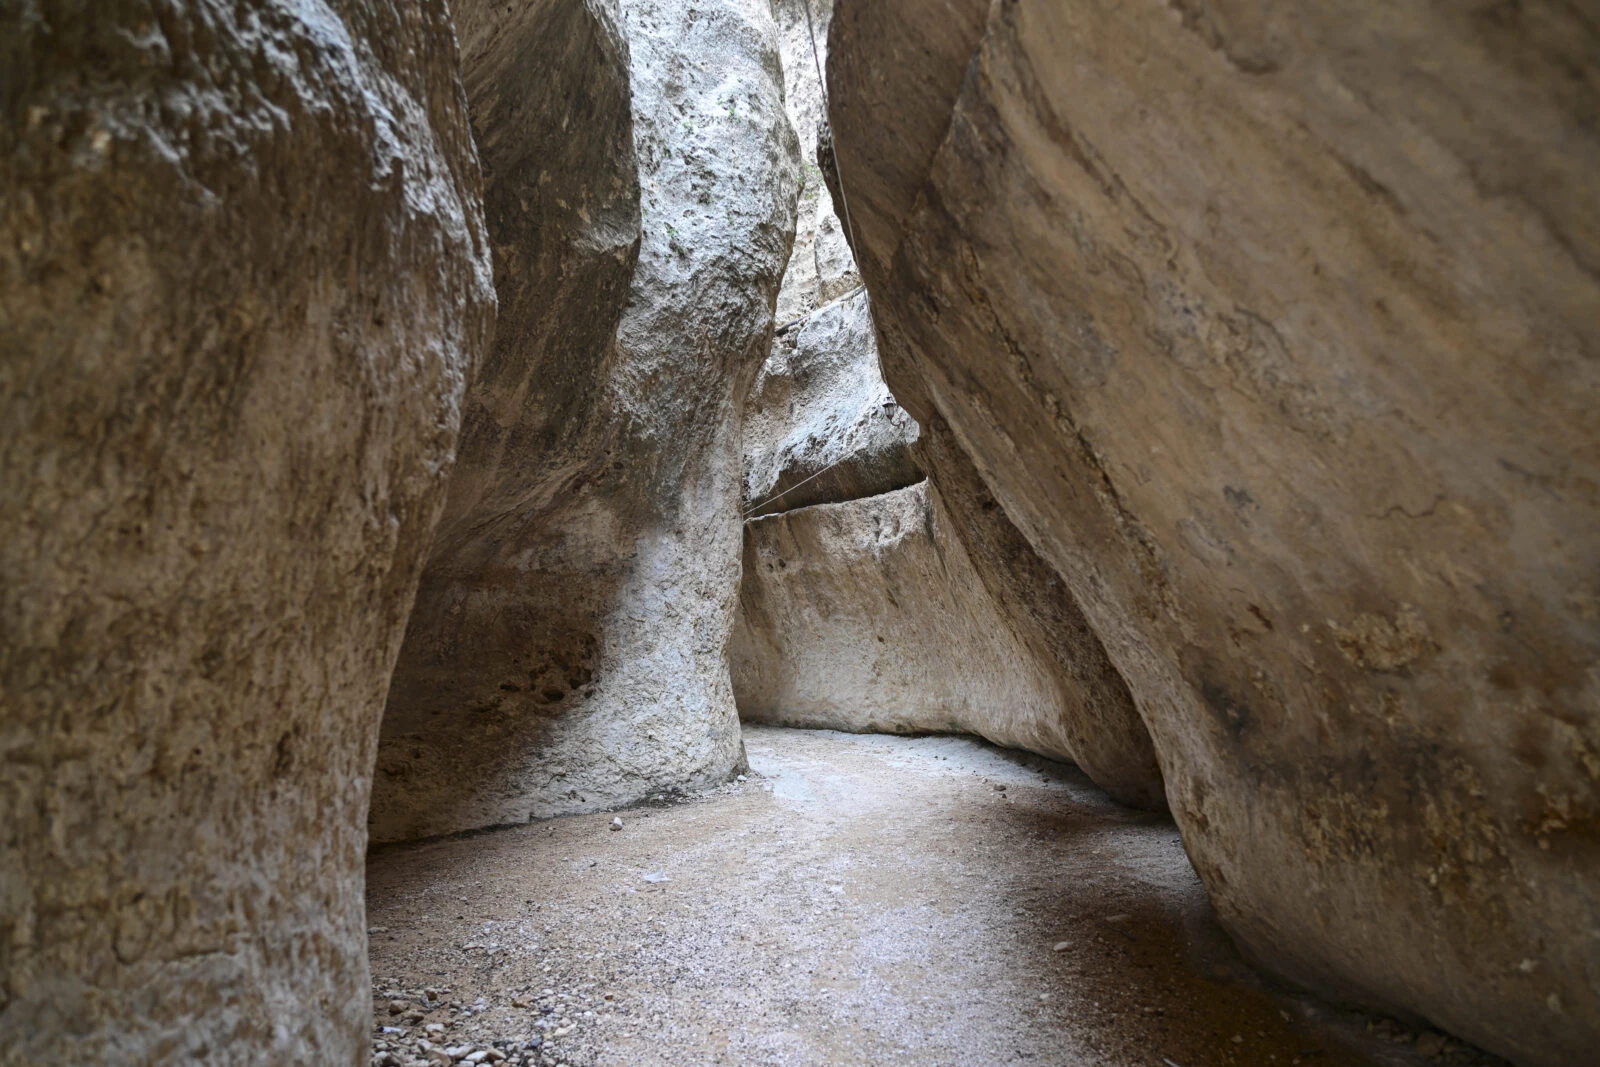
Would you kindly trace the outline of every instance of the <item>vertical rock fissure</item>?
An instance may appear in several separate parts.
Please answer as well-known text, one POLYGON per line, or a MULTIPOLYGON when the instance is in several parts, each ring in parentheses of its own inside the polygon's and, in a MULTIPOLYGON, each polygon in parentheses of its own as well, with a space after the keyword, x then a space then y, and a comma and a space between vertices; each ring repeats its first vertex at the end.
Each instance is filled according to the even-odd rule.
POLYGON ((883 384, 869 296, 859 285, 854 255, 832 207, 849 210, 837 172, 825 172, 826 92, 817 75, 832 5, 822 4, 819 26, 805 0, 790 0, 777 8, 783 30, 787 105, 807 152, 800 228, 778 305, 796 326, 778 333, 747 412, 745 570, 732 650, 735 689, 743 717, 788 724, 885 731, 961 731, 1079 764, 1119 800, 1158 809, 1165 803, 1152 745, 1120 678, 1067 591, 998 508, 950 513, 940 495, 948 484, 966 505, 975 498, 975 471, 940 462, 952 456, 947 441, 931 441, 883 384))

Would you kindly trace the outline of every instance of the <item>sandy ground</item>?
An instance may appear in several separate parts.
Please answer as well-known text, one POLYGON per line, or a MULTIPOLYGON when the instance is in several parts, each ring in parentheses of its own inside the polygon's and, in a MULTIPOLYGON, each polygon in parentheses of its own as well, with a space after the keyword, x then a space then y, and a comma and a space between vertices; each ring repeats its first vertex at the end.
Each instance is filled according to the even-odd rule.
POLYGON ((747 726, 748 779, 702 794, 620 812, 623 829, 610 830, 611 814, 588 815, 383 851, 368 866, 377 1063, 518 1062, 574 1065, 1088 1065, 1162 1067, 1498 1063, 1440 1035, 1269 991, 1241 961, 1219 929, 1170 821, 1111 804, 1079 771, 956 737, 902 738, 747 726))

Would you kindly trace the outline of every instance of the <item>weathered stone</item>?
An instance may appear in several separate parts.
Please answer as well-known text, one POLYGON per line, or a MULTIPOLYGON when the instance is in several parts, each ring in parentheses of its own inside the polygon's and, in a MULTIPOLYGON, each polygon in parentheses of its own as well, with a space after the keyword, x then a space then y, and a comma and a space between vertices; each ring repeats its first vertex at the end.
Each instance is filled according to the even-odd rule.
POLYGON ((794 328, 779 334, 750 394, 745 417, 745 491, 748 515, 759 516, 819 503, 844 501, 911 486, 925 477, 910 452, 919 432, 916 423, 898 407, 881 378, 866 294, 862 292, 816 311, 794 328))
POLYGON ((741 610, 730 651, 741 714, 746 720, 864 732, 964 732, 1059 759, 1076 759, 1051 664, 1040 659, 1015 635, 954 536, 937 494, 925 483, 859 500, 795 509, 747 524, 741 610))
POLYGON ((608 554, 627 551, 603 535, 584 559, 584 488, 610 473, 609 447, 616 430, 608 385, 616 328, 629 295, 639 241, 639 184, 634 152, 627 51, 614 6, 583 0, 544 0, 511 5, 469 0, 456 5, 466 85, 485 171, 485 201, 501 309, 495 347, 469 390, 458 464, 397 667, 384 720, 371 822, 378 842, 525 818, 497 809, 503 792, 517 798, 534 787, 524 779, 555 719, 581 705, 594 678, 604 602, 613 589, 608 554))
POLYGON ((1053 755, 1064 753, 1114 798, 1123 803, 1153 811, 1166 808, 1163 781, 1152 741, 1126 686, 1066 584, 1016 528, 941 418, 934 416, 912 450, 922 468, 937 473, 935 481, 949 527, 1010 630, 1039 662, 1046 665, 1057 691, 1051 732, 1062 739, 1053 755))
POLYGON ((1527 1064, 1583 1063, 1600 1037, 1596 869, 1600 854, 1600 600, 1595 417, 1600 315, 1596 174, 1596 27, 1564 4, 1384 6, 1356 0, 1327 3, 839 3, 829 36, 834 153, 850 202, 890 385, 926 428, 941 419, 999 504, 1064 579, 1148 723, 1188 850, 1231 932, 1260 965, 1321 990, 1416 1014, 1527 1064))
MULTIPOLYGON (((779 301, 815 309, 791 328, 780 329, 753 393, 746 415, 747 514, 757 517, 820 503, 852 501, 912 485, 924 478, 924 454, 945 462, 940 484, 959 504, 945 521, 927 526, 939 556, 959 555, 967 584, 952 592, 938 573, 928 589, 903 583, 920 563, 889 570, 878 564, 872 537, 823 539, 840 552, 837 574, 823 575, 828 563, 814 544, 805 571, 787 574, 767 604, 766 580, 747 567, 741 598, 751 641, 736 640, 748 669, 735 668, 735 687, 742 713, 794 723, 894 730, 963 728, 1077 762, 1119 800, 1154 809, 1165 805, 1151 740, 1124 686, 1060 580, 1013 527, 958 448, 951 450, 947 438, 920 441, 918 424, 892 400, 882 379, 866 293, 837 297, 838 288, 859 282, 829 196, 820 198, 808 221, 803 216, 779 301), (849 641, 820 632, 830 598, 841 595, 867 608, 854 621, 871 628, 888 615, 929 613, 904 635, 912 642, 947 631, 966 635, 961 647, 998 650, 994 664, 965 667, 936 682, 909 669, 871 694, 852 665, 881 659, 937 673, 948 665, 936 647, 855 650, 849 641), (1023 662, 1027 699, 1007 699, 1008 687, 973 685, 974 680, 1013 662, 1023 662), (969 631, 975 616, 994 622, 993 634, 969 631), (824 650, 842 655, 841 673, 833 678, 824 650), (1041 669, 1051 676, 1052 696, 1036 688, 1041 669)), ((815 62, 804 11, 790 1, 779 5, 789 114, 811 151, 826 151, 815 62)), ((861 515, 903 511, 905 505, 881 501, 858 508, 861 515)), ((819 3, 812 21, 823 33, 832 5, 819 3)), ((841 628, 872 645, 875 637, 846 622, 841 628)), ((813 155, 806 173, 819 172, 832 164, 813 155)))
POLYGON ((363 916, 364 819, 382 700, 453 457, 465 380, 487 341, 493 306, 476 168, 446 5, 358 0, 327 10, 267 2, 69 4, 39 0, 0 11, 0 399, 4 406, 0 493, 0 752, 0 1058, 9 1063, 362 1063, 371 1016, 363 916))
POLYGON ((777 301, 776 316, 779 325, 789 325, 827 300, 821 297, 816 256, 817 223, 821 215, 832 216, 832 204, 814 160, 813 150, 824 111, 818 74, 819 59, 825 61, 826 20, 832 8, 826 0, 811 0, 812 25, 817 32, 815 55, 806 15, 806 0, 773 0, 772 7, 776 22, 783 80, 785 112, 801 147, 796 232, 777 301))
POLYGON ((462 15, 465 75, 489 178, 487 201, 505 313, 493 358, 470 398, 462 465, 419 598, 387 713, 372 823, 375 840, 396 840, 625 803, 667 788, 700 788, 733 774, 743 764, 725 651, 738 585, 741 404, 772 335, 774 301, 793 231, 797 147, 783 115, 775 27, 767 5, 750 0, 626 2, 619 23, 599 1, 550 0, 527 10, 468 4, 462 15))

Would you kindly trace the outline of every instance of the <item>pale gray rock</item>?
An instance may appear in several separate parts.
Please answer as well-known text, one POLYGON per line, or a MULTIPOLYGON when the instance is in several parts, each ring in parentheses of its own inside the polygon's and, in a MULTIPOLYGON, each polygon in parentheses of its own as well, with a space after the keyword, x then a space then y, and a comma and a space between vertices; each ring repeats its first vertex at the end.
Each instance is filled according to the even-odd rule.
POLYGON ((849 300, 840 299, 860 280, 841 286, 841 279, 857 277, 815 157, 824 115, 818 60, 825 60, 826 27, 832 9, 830 0, 810 0, 811 19, 808 25, 805 0, 777 0, 774 9, 778 25, 786 111, 802 148, 796 235, 778 296, 779 329, 745 406, 745 515, 756 516, 827 501, 844 501, 911 485, 925 477, 908 450, 918 434, 916 424, 898 408, 881 377, 867 298, 862 293, 849 300))
POLYGON ((498 259, 526 266, 499 274, 510 327, 500 330, 490 384, 474 391, 469 452, 421 592, 386 719, 373 838, 397 840, 623 804, 666 789, 699 789, 726 779, 744 766, 726 653, 739 579, 742 403, 773 335, 773 306, 794 230, 798 146, 784 116, 776 28, 767 4, 752 0, 626 2, 616 17, 602 4, 551 0, 527 20, 486 4, 479 19, 463 15, 466 76, 489 172, 490 224, 498 259), (529 149, 527 123, 561 148, 529 149), (630 243, 636 186, 637 262, 630 243), (621 133, 631 123, 632 161, 621 133), (479 55, 500 65, 482 73, 479 55))
MULTIPOLYGON (((943 429, 928 440, 882 382, 867 294, 849 289, 858 283, 851 254, 831 207, 832 197, 821 197, 813 214, 815 230, 802 223, 783 288, 813 310, 794 325, 781 328, 751 396, 746 418, 746 515, 758 517, 821 503, 857 500, 921 482, 930 457, 941 470, 941 487, 957 506, 939 526, 939 553, 958 552, 980 579, 959 594, 961 611, 1005 618, 996 642, 1051 675, 1051 695, 1016 704, 995 700, 986 725, 980 707, 964 705, 960 720, 984 736, 1027 738, 1027 747, 1078 763, 1118 800, 1156 810, 1165 803, 1153 746, 1122 681, 1060 580, 1018 533, 943 429)), ((945 685, 981 702, 982 688, 964 688, 971 678, 964 674, 934 683, 935 691, 920 697, 909 683, 883 690, 863 709, 848 703, 862 699, 857 687, 808 689, 803 715, 792 700, 789 722, 874 724, 887 729, 929 729, 931 709, 949 706, 945 685), (831 710, 822 706, 827 692, 847 701, 831 710)), ((790 115, 808 145, 826 151, 825 127, 815 109, 822 99, 803 9, 792 3, 779 8, 790 115)), ((931 614, 919 636, 964 624, 941 616, 954 603, 941 588, 888 590, 884 570, 861 564, 866 545, 838 539, 840 571, 827 581, 868 583, 855 594, 865 604, 887 599, 931 614)), ((757 675, 794 676, 826 668, 825 659, 809 653, 801 636, 773 632, 764 645, 761 672, 734 670, 741 713, 768 714, 776 698, 757 694, 757 675), (788 649, 801 653, 794 662, 783 661, 788 649)), ((783 603, 766 604, 766 593, 747 565, 740 607, 781 627, 787 624, 783 603)), ((936 651, 916 646, 904 658, 939 670, 936 651)), ((785 594, 802 600, 824 583, 820 578, 785 594)), ((815 621, 801 611, 791 621, 809 636, 815 621)), ((826 566, 813 545, 812 571, 826 566)), ((755 633, 765 624, 749 617, 755 633)))
POLYGON ((812 255, 816 277, 816 292, 818 302, 826 304, 858 289, 862 284, 845 232, 845 227, 833 210, 831 197, 819 197, 813 217, 812 255))
POLYGON ((760 516, 818 503, 849 500, 910 486, 925 477, 910 454, 919 432, 916 424, 897 404, 881 378, 866 293, 862 292, 816 311, 794 327, 777 335, 750 395, 745 418, 745 494, 747 515, 760 516))
POLYGON ((827 32, 833 0, 809 0, 811 20, 806 19, 807 0, 774 0, 774 12, 779 28, 786 111, 803 151, 795 242, 778 298, 777 319, 781 325, 791 324, 811 310, 840 298, 861 284, 850 249, 818 165, 817 148, 826 126, 823 97, 818 70, 826 61, 827 32))
POLYGON ((386 841, 513 820, 494 808, 501 794, 526 791, 520 778, 554 719, 581 705, 595 672, 600 620, 616 578, 608 572, 627 548, 606 537, 585 538, 583 515, 595 506, 581 489, 606 477, 616 428, 608 385, 618 324, 629 296, 638 252, 640 191, 634 145, 627 48, 614 6, 583 0, 543 0, 510 5, 466 0, 456 6, 465 80, 485 171, 485 198, 501 311, 494 349, 469 389, 460 455, 389 694, 371 815, 374 840, 386 841))
POLYGON ((795 509, 747 524, 741 609, 731 648, 734 684, 745 720, 859 732, 963 732, 1058 759, 1076 759, 1051 662, 1037 657, 1013 631, 951 530, 937 493, 925 482, 862 499, 795 509))
POLYGON ((1597 425, 1600 295, 1594 21, 1567 4, 1406 5, 1336 2, 1010 3, 840 0, 829 32, 833 149, 850 204, 889 383, 926 430, 939 420, 1003 510, 1062 578, 1148 723, 1186 846, 1228 929, 1257 964, 1309 987, 1429 1020, 1526 1065, 1585 1064, 1600 1038, 1600 859, 1600 619, 1597 425))
POLYGON ((0 1058, 9 1063, 363 1063, 371 1020, 364 917, 365 814, 382 701, 452 462, 467 376, 487 345, 494 303, 475 158, 446 5, 358 0, 330 8, 263 2, 73 4, 36 0, 0 12, 0 536, 0 826, 0 1058))
POLYGON ((781 326, 793 323, 821 304, 815 249, 819 213, 832 215, 831 203, 815 158, 815 147, 824 112, 818 60, 825 62, 826 24, 831 12, 831 0, 813 0, 811 7, 817 52, 815 56, 806 18, 805 0, 773 0, 772 7, 778 30, 786 116, 797 137, 801 152, 796 233, 776 304, 776 320, 781 326))

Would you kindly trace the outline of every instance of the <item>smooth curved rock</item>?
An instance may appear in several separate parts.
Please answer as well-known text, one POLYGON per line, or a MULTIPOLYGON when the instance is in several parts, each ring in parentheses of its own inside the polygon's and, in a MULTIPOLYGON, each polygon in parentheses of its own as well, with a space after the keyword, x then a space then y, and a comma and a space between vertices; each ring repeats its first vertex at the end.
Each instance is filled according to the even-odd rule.
POLYGON ((775 27, 767 5, 752 0, 625 2, 619 32, 602 5, 553 0, 529 17, 485 6, 464 19, 466 76, 491 177, 488 200, 507 318, 484 384, 473 392, 462 478, 423 586, 387 715, 372 836, 391 841, 623 804, 664 790, 698 788, 734 774, 744 763, 725 652, 739 583, 741 405, 772 336, 774 301, 794 230, 796 145, 783 113, 775 27), (633 190, 629 166, 636 166, 640 240, 630 275, 633 190), (622 139, 631 100, 632 165, 622 139), (535 129, 551 146, 529 146, 535 129))
POLYGON ((1066 761, 1076 759, 1051 664, 1037 657, 1014 633, 951 530, 936 491, 925 483, 861 499, 787 511, 747 523, 741 609, 731 648, 733 682, 745 720, 859 732, 961 732, 1066 761))
POLYGON ((1426 1018, 1525 1064, 1577 1065, 1600 1038, 1600 617, 1597 437, 1600 218, 1592 191, 1600 160, 1591 58, 1600 46, 1594 23, 1555 2, 1479 8, 1445 5, 1041 2, 926 4, 840 0, 831 30, 829 75, 837 165, 849 193, 889 383, 924 426, 941 417, 1016 525, 1064 577, 1149 724, 1186 845, 1228 928, 1258 964, 1312 987, 1426 1018))
POLYGON ((945 521, 1011 631, 1036 660, 1046 667, 1057 694, 1048 731, 1062 739, 1052 754, 1072 760, 1117 802, 1156 812, 1167 809, 1162 776, 1151 737, 1125 684, 1068 587, 1014 525, 941 418, 934 417, 913 448, 920 466, 934 472, 945 521))
POLYGON ((537 792, 539 754, 560 717, 584 706, 598 663, 601 630, 614 593, 616 561, 630 550, 614 537, 586 535, 584 517, 598 482, 618 479, 610 461, 619 427, 611 411, 616 329, 630 295, 640 239, 640 197, 626 44, 614 6, 594 0, 520 0, 514 5, 466 0, 456 5, 465 81, 485 173, 485 203, 500 303, 495 346, 468 391, 460 453, 396 671, 384 719, 371 817, 373 840, 388 841, 525 819, 499 806, 537 792))
POLYGON ((354 2, 310 15, 301 4, 199 2, 178 6, 135 3, 9 5, 0 30, 0 403, 4 403, 0 493, 0 753, 0 1059, 17 1063, 355 1063, 364 1057, 370 1018, 363 893, 369 779, 383 698, 452 460, 466 378, 488 340, 494 297, 454 38, 444 3, 354 2))
MULTIPOLYGON (((1166 803, 1152 743, 1126 689, 1066 588, 1011 524, 943 426, 929 439, 883 385, 867 294, 834 295, 859 280, 841 225, 813 180, 801 197, 818 199, 809 219, 802 217, 779 303, 813 309, 790 327, 780 328, 746 413, 746 515, 758 517, 817 504, 863 501, 851 514, 872 515, 908 505, 863 499, 921 482, 931 459, 940 469, 939 485, 959 506, 927 529, 940 559, 960 559, 956 579, 913 562, 888 570, 868 543, 840 536, 812 542, 804 571, 764 577, 750 568, 752 541, 773 534, 771 525, 749 526, 735 650, 734 685, 742 714, 803 724, 886 730, 963 729, 1077 763, 1119 801, 1158 810, 1166 803), (877 634, 846 626, 863 648, 816 625, 840 595, 860 606, 852 618, 869 630, 904 612, 927 616, 911 626, 893 625, 903 649, 876 649, 877 634), (918 643, 945 632, 961 635, 951 647, 987 650, 988 661, 953 667, 937 646, 918 643), (1016 683, 974 684, 1007 664, 1026 663, 1016 683), (860 663, 883 663, 887 682, 867 684, 860 663), (824 547, 837 549, 836 573, 829 573, 824 547), (990 622, 975 632, 968 627, 978 615, 990 622), (917 587, 912 574, 923 574, 934 584, 917 587)), ((789 117, 817 155, 807 162, 806 175, 821 174, 837 194, 805 12, 790 0, 779 5, 789 117)), ((811 21, 824 34, 832 4, 821 4, 811 21)))

